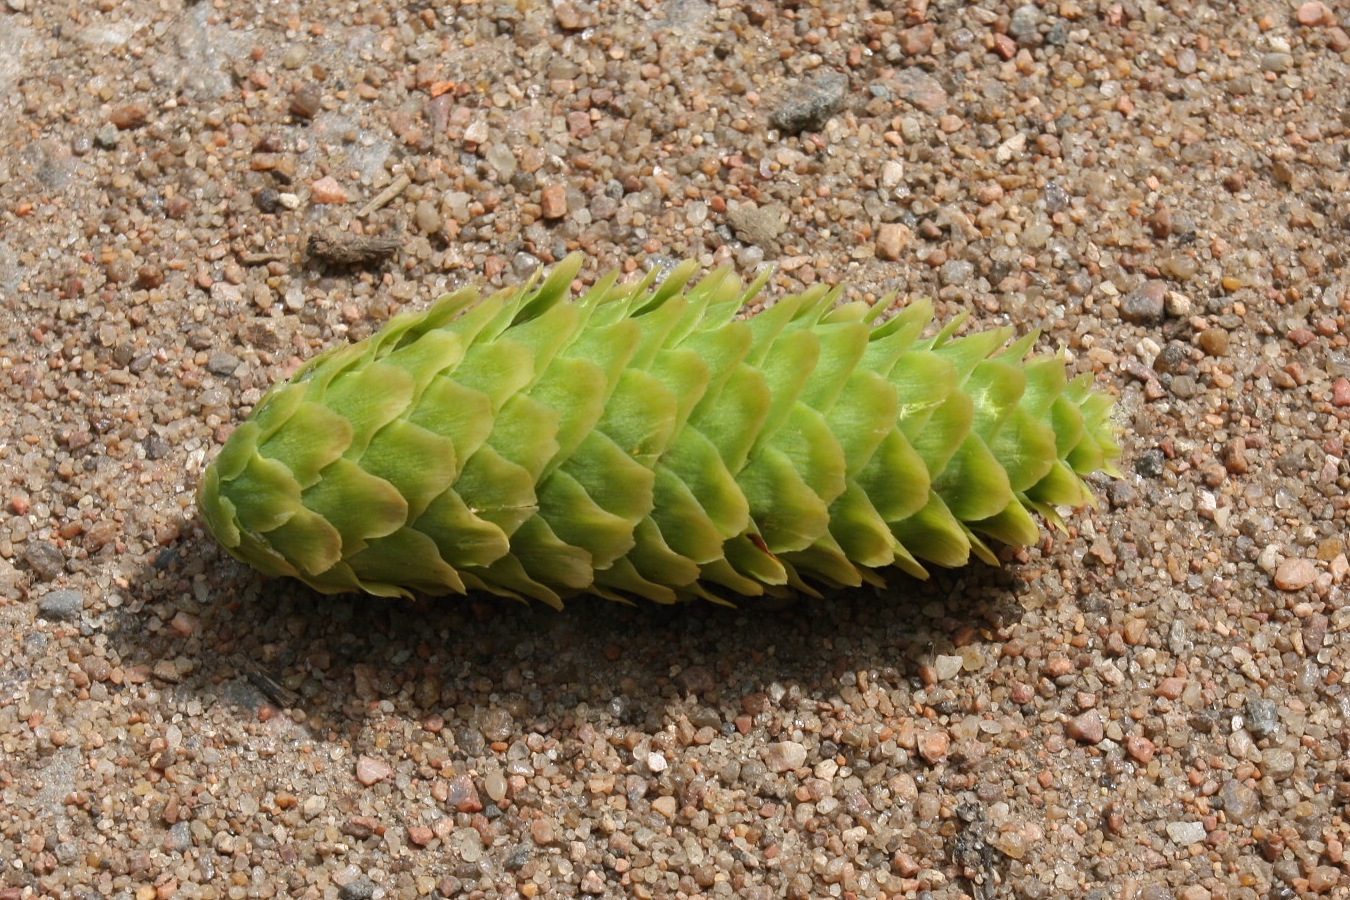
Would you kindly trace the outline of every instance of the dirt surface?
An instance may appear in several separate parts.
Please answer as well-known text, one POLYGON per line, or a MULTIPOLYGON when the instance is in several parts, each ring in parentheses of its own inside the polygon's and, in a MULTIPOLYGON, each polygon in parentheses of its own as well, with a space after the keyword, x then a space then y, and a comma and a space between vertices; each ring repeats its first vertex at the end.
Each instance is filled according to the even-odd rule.
POLYGON ((1167 898, 1349 897, 1350 721, 1345 433, 1350 412, 1350 284, 1346 271, 1349 44, 1339 2, 815 2, 301 3, 3 0, 0 16, 0 898, 336 897, 1167 898), (321 595, 249 572, 219 550, 196 518, 192 498, 204 464, 268 386, 320 349, 369 334, 392 314, 472 280, 504 286, 577 248, 590 254, 583 282, 616 265, 637 272, 686 256, 751 273, 776 262, 770 294, 816 282, 848 283, 850 298, 933 295, 943 316, 971 309, 971 327, 1015 324, 1119 396, 1125 478, 1094 482, 1103 504, 998 569, 982 566, 820 600, 664 609, 575 600, 564 614, 480 598, 406 603, 321 595))

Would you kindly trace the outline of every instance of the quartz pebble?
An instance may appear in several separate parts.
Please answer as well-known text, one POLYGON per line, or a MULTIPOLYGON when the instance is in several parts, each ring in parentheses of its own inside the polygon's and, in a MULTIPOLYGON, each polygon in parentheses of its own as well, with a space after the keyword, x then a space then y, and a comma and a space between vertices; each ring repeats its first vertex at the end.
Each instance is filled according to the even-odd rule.
POLYGON ((356 765, 356 775, 359 782, 363 785, 369 787, 393 775, 393 768, 387 763, 382 760, 363 755, 358 758, 356 765))
POLYGON ((805 763, 807 752, 805 747, 800 743, 792 741, 783 741, 770 745, 765 752, 764 761, 771 771, 778 773, 787 772, 801 767, 805 763))
POLYGON ((1317 572, 1316 566, 1311 560, 1295 557, 1286 559, 1280 562, 1274 573, 1274 584, 1282 591, 1298 591, 1310 586, 1316 580, 1317 572))
POLYGON ((1204 840, 1206 832, 1202 822, 1172 822, 1167 824, 1166 829, 1169 837, 1174 843, 1184 846, 1200 842, 1204 840))

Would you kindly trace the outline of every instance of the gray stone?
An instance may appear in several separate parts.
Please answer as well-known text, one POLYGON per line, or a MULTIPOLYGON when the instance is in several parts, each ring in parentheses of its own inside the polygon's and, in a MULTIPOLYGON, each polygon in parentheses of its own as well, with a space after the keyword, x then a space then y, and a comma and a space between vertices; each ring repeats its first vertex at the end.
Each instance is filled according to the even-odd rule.
POLYGON ((1260 799, 1255 791, 1238 781, 1229 779, 1220 790, 1220 797, 1226 818, 1230 823, 1240 826, 1245 826, 1252 823, 1260 809, 1260 799))
POLYGON ((1043 18, 1042 11, 1033 4, 1026 4, 1019 7, 1013 12, 1009 24, 1008 33, 1017 41, 1024 44, 1038 44, 1041 40, 1039 28, 1043 18))
POLYGON ((970 261, 956 259, 948 261, 942 265, 939 275, 941 282, 948 286, 960 286, 966 284, 973 276, 975 271, 974 266, 970 261))
POLYGON ((1186 846, 1203 841, 1206 835, 1203 823, 1198 822, 1170 822, 1166 827, 1169 838, 1176 844, 1180 846, 1186 846))
POLYGON ((1259 739, 1270 736, 1275 730, 1279 723, 1278 705, 1269 699, 1253 697, 1249 699, 1245 705, 1246 726, 1248 730, 1255 738, 1259 739))
POLYGON ((38 602, 38 612, 41 617, 49 620, 64 621, 78 618, 84 607, 84 598, 80 592, 73 590, 57 590, 44 595, 38 602))
MULTIPOLYGON (((899 71, 889 85, 895 93, 921 111, 935 113, 945 109, 948 102, 948 94, 940 82, 926 71, 917 67, 911 67, 899 71)), ((909 135, 904 135, 906 142, 911 140, 909 135)))
POLYGON ((774 127, 790 134, 821 130, 827 121, 844 106, 848 89, 848 76, 841 72, 829 71, 795 84, 786 100, 771 113, 770 120, 774 127))
POLYGON ((1264 774, 1278 781, 1286 779, 1292 775, 1296 766, 1296 758, 1291 751, 1281 748, 1272 748, 1262 751, 1261 759, 1261 767, 1264 774))
POLYGON ((369 878, 362 876, 342 886, 339 890, 339 897, 343 900, 371 900, 375 892, 376 886, 369 878))
POLYGON ((758 206, 744 204, 728 211, 727 216, 728 221, 739 238, 748 243, 760 246, 773 243, 786 227, 786 217, 785 210, 777 204, 758 206))
POLYGON ((231 375, 237 370, 241 362, 236 356, 224 351, 219 351, 212 354, 208 360, 206 367, 211 374, 221 377, 227 377, 231 375))
POLYGON ((48 542, 37 541, 28 543, 24 550, 21 558, 24 566, 31 571, 38 581, 49 581, 61 574, 65 567, 65 559, 60 549, 48 542))
POLYGON ((1201 392, 1203 386, 1191 375, 1179 375, 1174 377, 1168 387, 1171 393, 1179 399, 1189 399, 1201 392))

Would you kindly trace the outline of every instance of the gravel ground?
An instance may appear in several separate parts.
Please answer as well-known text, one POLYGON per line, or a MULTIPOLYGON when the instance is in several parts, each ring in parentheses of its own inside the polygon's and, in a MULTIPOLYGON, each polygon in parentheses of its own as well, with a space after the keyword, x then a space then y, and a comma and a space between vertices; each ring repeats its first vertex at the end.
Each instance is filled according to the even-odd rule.
POLYGON ((930 0, 355 3, 3 0, 0 20, 0 897, 637 897, 1350 898, 1350 675, 1345 434, 1350 413, 1349 116, 1350 44, 1340 3, 930 0), (1096 482, 1104 503, 1006 563, 812 601, 655 609, 576 600, 564 614, 484 600, 407 603, 321 596, 249 573, 218 550, 193 512, 202 466, 265 388, 319 349, 370 333, 392 313, 473 279, 503 285, 579 247, 592 256, 584 277, 693 255, 706 265, 780 266, 770 291, 846 281, 854 298, 931 294, 942 312, 1035 329, 1120 398, 1126 478, 1096 482))

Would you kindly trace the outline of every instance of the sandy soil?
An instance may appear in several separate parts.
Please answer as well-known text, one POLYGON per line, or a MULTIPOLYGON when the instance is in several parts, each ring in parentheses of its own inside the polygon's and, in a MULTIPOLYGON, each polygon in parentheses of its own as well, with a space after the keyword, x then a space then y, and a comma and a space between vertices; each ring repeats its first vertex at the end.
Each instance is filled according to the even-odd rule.
POLYGON ((6 0, 0 13, 0 900, 34 897, 891 897, 1348 898, 1346 801, 1350 799, 1345 437, 1350 408, 1350 291, 1346 259, 1349 44, 1340 3, 981 0, 353 3, 6 0), (656 609, 578 599, 562 614, 480 598, 410 603, 326 597, 251 573, 220 551, 197 520, 192 499, 203 466, 268 386, 320 349, 369 334, 390 315, 468 281, 505 285, 577 248, 590 256, 583 278, 695 256, 705 267, 779 265, 769 292, 846 282, 852 298, 931 295, 944 316, 971 309, 973 326, 1033 328, 1118 397, 1126 477, 1094 481, 1103 504, 1005 562, 818 600, 656 609), (332 266, 355 237, 370 258, 332 266))

